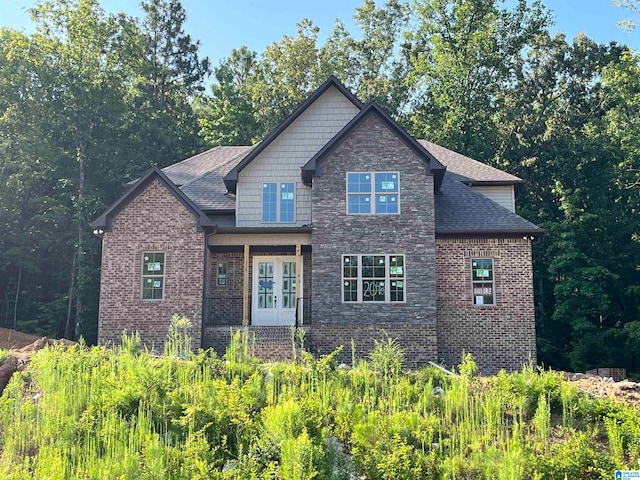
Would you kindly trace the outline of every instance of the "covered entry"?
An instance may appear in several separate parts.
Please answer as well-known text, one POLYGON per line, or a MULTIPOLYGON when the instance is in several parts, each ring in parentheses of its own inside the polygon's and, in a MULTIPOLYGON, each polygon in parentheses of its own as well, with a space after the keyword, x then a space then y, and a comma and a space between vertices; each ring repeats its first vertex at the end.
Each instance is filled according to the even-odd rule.
POLYGON ((296 310, 298 301, 302 296, 302 264, 299 269, 296 256, 254 256, 252 259, 253 263, 252 308, 252 325, 294 325, 296 320, 296 310))
POLYGON ((230 228, 220 228, 208 236, 208 282, 205 299, 205 325, 270 326, 292 326, 310 322, 311 284, 305 286, 305 281, 311 281, 310 269, 306 279, 303 271, 311 268, 311 227, 282 227, 276 228, 234 227, 230 228))

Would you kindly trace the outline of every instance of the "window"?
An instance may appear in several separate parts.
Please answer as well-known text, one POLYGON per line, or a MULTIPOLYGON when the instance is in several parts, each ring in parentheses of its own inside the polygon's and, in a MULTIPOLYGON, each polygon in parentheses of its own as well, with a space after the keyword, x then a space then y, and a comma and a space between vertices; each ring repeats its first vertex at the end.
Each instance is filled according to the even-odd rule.
POLYGON ((228 265, 226 261, 222 261, 217 263, 217 285, 220 286, 226 286, 227 284, 227 265, 228 265))
POLYGON ((493 259, 487 258, 476 258, 471 260, 472 274, 472 287, 473 305, 495 305, 494 274, 493 263, 493 259))
POLYGON ((262 220, 265 223, 273 223, 278 222, 287 223, 291 223, 295 222, 295 183, 263 183, 262 220))
POLYGON ((405 301, 405 274, 404 255, 343 255, 342 259, 343 277, 343 302, 376 302, 393 303, 405 301))
POLYGON ((347 174, 347 214, 396 214, 400 213, 399 198, 399 172, 378 172, 374 173, 366 172, 352 172, 347 174))
POLYGON ((165 258, 164 253, 156 252, 144 252, 142 258, 142 300, 160 300, 163 298, 165 265, 165 258))

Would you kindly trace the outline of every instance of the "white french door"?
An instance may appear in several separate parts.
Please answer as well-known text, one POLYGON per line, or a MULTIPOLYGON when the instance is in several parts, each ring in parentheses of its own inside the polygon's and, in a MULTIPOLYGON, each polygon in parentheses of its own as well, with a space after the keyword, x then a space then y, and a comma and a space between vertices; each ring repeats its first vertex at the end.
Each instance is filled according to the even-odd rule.
POLYGON ((297 298, 302 296, 302 271, 300 271, 300 285, 296 285, 297 269, 295 256, 253 256, 252 315, 252 325, 295 325, 295 319, 297 298))

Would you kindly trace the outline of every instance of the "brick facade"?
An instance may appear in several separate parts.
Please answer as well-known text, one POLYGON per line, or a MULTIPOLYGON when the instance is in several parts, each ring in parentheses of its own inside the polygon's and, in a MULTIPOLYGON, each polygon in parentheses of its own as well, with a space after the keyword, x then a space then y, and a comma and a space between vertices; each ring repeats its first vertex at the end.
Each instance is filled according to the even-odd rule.
POLYGON ((205 234, 196 230, 195 216, 157 179, 152 182, 113 218, 111 231, 105 232, 103 237, 98 340, 99 344, 120 343, 123 329, 139 332, 145 344, 162 352, 171 316, 175 314, 187 316, 193 323, 193 345, 197 348, 201 343, 202 304, 205 234), (160 300, 141 300, 142 254, 150 251, 165 253, 164 299, 160 300))
MULTIPOLYGON (((435 332, 436 314, 436 295, 433 176, 425 174, 426 163, 375 115, 371 114, 360 123, 341 144, 322 161, 318 174, 313 180, 313 230, 312 315, 313 319, 312 342, 317 353, 329 353, 341 338, 349 349, 351 337, 366 338, 382 323, 388 328, 400 332, 406 349, 425 352, 420 357, 420 361, 437 360, 437 348, 435 332), (405 303, 343 303, 342 278, 342 258, 343 254, 405 254, 405 303), (399 172, 401 215, 346 215, 346 173, 351 172, 399 172), (417 334, 406 333, 405 328, 417 334)), ((361 342, 363 350, 372 342, 361 342)))
POLYGON ((530 240, 521 238, 469 239, 438 238, 436 242, 438 321, 438 356, 448 365, 459 364, 463 351, 474 355, 480 371, 484 374, 492 374, 503 368, 509 370, 518 369, 530 361, 536 363, 535 321, 531 245, 530 240), (471 258, 494 258, 495 306, 472 305, 471 258))

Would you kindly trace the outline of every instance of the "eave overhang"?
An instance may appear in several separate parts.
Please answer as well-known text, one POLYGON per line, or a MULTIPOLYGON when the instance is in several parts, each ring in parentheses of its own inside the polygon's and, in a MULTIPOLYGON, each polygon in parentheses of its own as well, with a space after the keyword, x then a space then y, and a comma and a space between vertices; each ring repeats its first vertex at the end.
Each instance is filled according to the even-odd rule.
POLYGON ((471 229, 451 230, 447 230, 435 229, 435 238, 517 238, 521 237, 532 241, 540 239, 545 233, 545 230, 540 228, 532 228, 528 229, 497 229, 475 230, 471 229))

